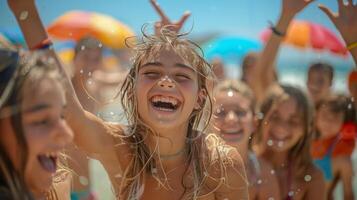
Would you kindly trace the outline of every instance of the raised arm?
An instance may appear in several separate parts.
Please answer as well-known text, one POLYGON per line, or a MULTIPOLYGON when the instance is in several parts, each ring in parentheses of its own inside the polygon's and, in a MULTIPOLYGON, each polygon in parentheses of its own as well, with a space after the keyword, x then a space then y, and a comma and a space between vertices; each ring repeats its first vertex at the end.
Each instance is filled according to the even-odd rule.
MULTIPOLYGON (((53 58, 58 65, 65 78, 67 104, 66 117, 67 121, 73 130, 75 134, 74 140, 77 146, 78 146, 88 153, 100 153, 107 149, 102 147, 113 146, 114 142, 111 135, 114 130, 113 126, 110 126, 106 124, 101 120, 83 109, 76 95, 70 80, 54 51, 49 48, 45 48, 51 58, 53 58)), ((8 5, 15 16, 24 36, 29 49, 35 49, 44 47, 45 41, 49 41, 47 33, 42 23, 35 4, 35 0, 8 0, 8 5)), ((120 133, 119 127, 116 131, 120 133)))
POLYGON ((346 5, 342 0, 338 0, 338 13, 333 13, 330 9, 323 5, 319 5, 319 7, 330 19, 336 27, 340 33, 346 44, 350 48, 349 52, 351 53, 357 68, 357 4, 353 5, 353 0, 348 0, 346 5))
POLYGON ((160 34, 161 29, 162 27, 166 27, 172 31, 177 32, 179 32, 183 26, 186 21, 189 17, 191 15, 190 12, 186 11, 183 15, 179 21, 173 22, 170 20, 164 12, 156 1, 157 0, 150 0, 151 3, 154 8, 158 14, 160 16, 161 20, 155 23, 155 33, 156 35, 160 34))
POLYGON ((261 54, 253 71, 255 79, 251 85, 254 92, 256 96, 258 104, 261 102, 264 97, 266 89, 275 81, 275 72, 274 65, 275 61, 280 45, 283 40, 288 28, 288 27, 294 16, 312 2, 312 0, 282 0, 282 4, 280 16, 276 24, 272 26, 272 33, 265 46, 261 54))

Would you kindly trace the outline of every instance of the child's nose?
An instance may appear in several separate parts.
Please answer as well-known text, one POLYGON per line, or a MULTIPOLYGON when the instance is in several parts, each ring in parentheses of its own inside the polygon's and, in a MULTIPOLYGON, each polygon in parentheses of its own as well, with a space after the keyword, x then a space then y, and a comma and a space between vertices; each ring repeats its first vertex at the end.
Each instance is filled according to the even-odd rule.
POLYGON ((167 76, 163 77, 160 81, 159 79, 158 85, 163 88, 168 88, 170 89, 175 87, 175 83, 167 76))
POLYGON ((72 142, 74 135, 72 129, 70 128, 65 120, 61 120, 58 125, 58 126, 56 130, 55 136, 56 142, 63 147, 64 147, 70 143, 72 142))
POLYGON ((229 111, 225 118, 225 121, 228 122, 238 122, 239 119, 238 118, 236 114, 234 113, 236 112, 230 111, 229 111))

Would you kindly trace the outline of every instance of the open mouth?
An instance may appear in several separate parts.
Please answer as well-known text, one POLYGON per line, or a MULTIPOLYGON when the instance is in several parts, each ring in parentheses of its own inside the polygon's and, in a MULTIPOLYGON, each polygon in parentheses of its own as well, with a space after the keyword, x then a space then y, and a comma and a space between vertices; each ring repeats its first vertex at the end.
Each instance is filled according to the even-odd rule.
POLYGON ((243 138, 244 133, 243 129, 239 129, 241 130, 222 130, 221 132, 221 136, 226 140, 234 141, 239 140, 242 138, 243 138))
POLYGON ((47 154, 38 155, 37 157, 40 164, 44 170, 51 173, 55 173, 57 168, 58 153, 45 153, 47 154))
POLYGON ((155 95, 157 96, 153 96, 150 101, 151 101, 152 106, 156 109, 162 111, 169 112, 173 112, 177 110, 181 104, 181 102, 177 99, 173 97, 162 96, 160 95, 155 95))

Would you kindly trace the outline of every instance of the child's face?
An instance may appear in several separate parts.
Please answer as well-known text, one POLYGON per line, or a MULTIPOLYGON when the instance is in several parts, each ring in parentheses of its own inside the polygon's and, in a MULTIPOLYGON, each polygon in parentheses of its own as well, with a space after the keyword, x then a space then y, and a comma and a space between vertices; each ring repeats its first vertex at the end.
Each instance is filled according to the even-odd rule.
POLYGON ((316 126, 321 135, 321 138, 330 138, 336 136, 339 132, 343 124, 343 119, 344 115, 343 112, 336 113, 332 112, 328 105, 323 105, 317 110, 316 117, 316 126))
POLYGON ((165 129, 180 130, 176 128, 187 127, 190 116, 194 109, 200 109, 200 105, 199 103, 202 99, 204 94, 198 86, 198 74, 194 69, 170 48, 168 49, 164 49, 159 52, 157 57, 152 59, 143 61, 137 76, 136 88, 136 92, 138 104, 138 112, 142 120, 155 130, 158 131, 165 129))
POLYGON ((253 131, 253 113, 251 109, 251 102, 249 98, 245 97, 239 93, 229 90, 231 91, 222 91, 217 93, 215 97, 214 111, 213 120, 214 126, 217 130, 217 131, 224 140, 231 144, 236 143, 248 143, 249 138, 253 131))
MULTIPOLYGON (((52 183, 52 177, 56 171, 58 162, 58 157, 60 152, 68 143, 72 141, 73 134, 63 117, 65 102, 63 90, 58 81, 50 78, 45 78, 38 83, 35 87, 30 86, 29 80, 26 81, 23 92, 23 99, 21 107, 23 128, 28 147, 28 158, 25 169, 25 181, 32 193, 37 196, 48 190, 52 183)), ((14 164, 15 168, 20 169, 19 150, 18 145, 15 137, 15 133, 9 118, 6 118, 1 121, 1 133, 3 133, 0 141, 4 141, 3 144, 11 159, 14 164)))
POLYGON ((277 102, 272 107, 266 116, 262 126, 264 141, 267 145, 269 147, 276 151, 287 151, 293 147, 299 140, 303 136, 304 132, 304 125, 301 113, 300 112, 296 100, 292 98, 287 98, 287 99, 277 102))
POLYGON ((310 95, 315 103, 319 101, 323 98, 329 93, 331 85, 331 81, 329 75, 326 73, 320 71, 314 70, 308 74, 307 87, 310 95))
POLYGON ((79 52, 76 56, 74 60, 75 69, 77 73, 81 70, 85 71, 83 72, 85 73, 92 72, 102 67, 103 63, 103 58, 101 49, 97 48, 99 49, 85 49, 79 52))

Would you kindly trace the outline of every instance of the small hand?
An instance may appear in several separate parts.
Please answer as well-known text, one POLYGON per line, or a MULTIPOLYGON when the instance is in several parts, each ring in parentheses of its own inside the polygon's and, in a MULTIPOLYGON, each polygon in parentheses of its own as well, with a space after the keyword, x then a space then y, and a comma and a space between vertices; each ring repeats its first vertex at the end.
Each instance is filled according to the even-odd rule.
POLYGON ((306 7, 311 3, 314 1, 312 0, 283 0, 282 3, 282 14, 284 14, 288 16, 293 18, 295 15, 306 7))
POLYGON ((172 22, 167 16, 156 1, 157 0, 150 0, 151 3, 156 11, 159 15, 161 19, 161 21, 155 23, 155 33, 158 34, 160 33, 162 27, 166 27, 170 30, 178 33, 183 26, 185 22, 189 17, 192 14, 189 12, 185 12, 179 21, 175 22, 172 22))
POLYGON ((330 9, 323 5, 319 5, 319 7, 330 19, 336 27, 341 34, 347 45, 354 43, 352 42, 357 42, 357 5, 353 5, 353 0, 348 0, 347 4, 344 3, 343 0, 338 0, 338 13, 333 13, 330 9))

